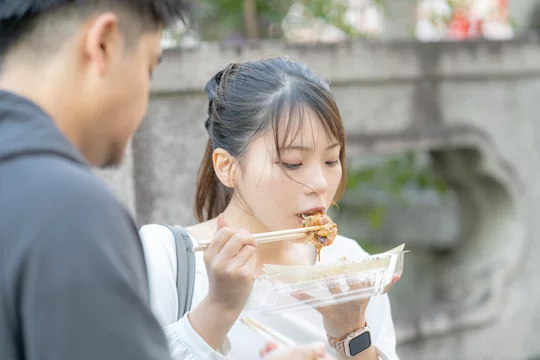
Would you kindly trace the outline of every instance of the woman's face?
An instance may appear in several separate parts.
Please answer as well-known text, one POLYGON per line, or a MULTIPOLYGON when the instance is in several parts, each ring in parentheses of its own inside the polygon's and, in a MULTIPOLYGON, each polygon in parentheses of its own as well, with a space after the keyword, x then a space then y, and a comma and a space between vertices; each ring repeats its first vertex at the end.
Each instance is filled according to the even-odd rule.
MULTIPOLYGON (((341 147, 337 140, 328 136, 318 118, 313 114, 307 112, 301 128, 296 136, 287 147, 281 149, 281 164, 278 158, 275 148, 274 137, 271 132, 258 138, 251 143, 245 156, 242 160, 242 165, 237 178, 237 189, 244 204, 248 206, 253 216, 271 231, 301 227, 303 222, 300 214, 315 211, 327 211, 339 187, 343 172, 340 157, 341 147)), ((285 134, 280 134, 281 140, 285 134)))

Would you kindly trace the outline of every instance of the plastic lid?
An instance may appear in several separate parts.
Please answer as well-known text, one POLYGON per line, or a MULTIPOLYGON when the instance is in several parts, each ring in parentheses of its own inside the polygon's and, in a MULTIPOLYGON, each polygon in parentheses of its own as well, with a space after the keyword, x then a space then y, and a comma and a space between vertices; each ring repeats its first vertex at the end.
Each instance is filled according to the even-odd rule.
POLYGON ((264 266, 265 274, 256 280, 252 293, 245 310, 271 314, 342 303, 374 296, 382 294, 386 292, 394 277, 403 274, 404 244, 396 248, 384 253, 369 256, 358 259, 346 259, 330 264, 318 264, 311 266, 285 266, 268 264, 264 266), (301 294, 296 297, 292 294, 301 294))

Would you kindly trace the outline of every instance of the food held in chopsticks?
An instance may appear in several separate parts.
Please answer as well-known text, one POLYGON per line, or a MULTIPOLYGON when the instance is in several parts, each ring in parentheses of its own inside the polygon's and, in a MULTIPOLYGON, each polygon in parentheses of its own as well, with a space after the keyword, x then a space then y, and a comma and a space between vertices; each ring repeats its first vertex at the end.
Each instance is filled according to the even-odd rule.
MULTIPOLYGON (((262 244, 280 241, 302 239, 306 239, 308 233, 317 232, 328 225, 323 226, 319 225, 318 226, 298 228, 294 229, 284 230, 269 232, 253 234, 258 244, 262 244)), ((204 251, 211 241, 199 241, 199 245, 194 247, 194 251, 204 251)))
POLYGON ((308 241, 317 249, 318 261, 320 261, 320 254, 321 250, 324 246, 328 246, 332 244, 338 232, 337 225, 333 222, 329 216, 319 211, 313 213, 305 214, 301 214, 303 217, 303 227, 305 228, 317 226, 324 226, 320 229, 312 232, 308 232, 306 239, 308 241))
MULTIPOLYGON (((275 231, 255 234, 253 235, 259 245, 260 244, 287 240, 304 239, 315 247, 317 251, 320 262, 320 252, 321 248, 332 244, 337 234, 337 225, 327 215, 317 210, 317 212, 306 213, 296 215, 303 218, 303 228, 275 231)), ((204 251, 211 241, 200 241, 198 246, 194 246, 194 251, 204 251)))

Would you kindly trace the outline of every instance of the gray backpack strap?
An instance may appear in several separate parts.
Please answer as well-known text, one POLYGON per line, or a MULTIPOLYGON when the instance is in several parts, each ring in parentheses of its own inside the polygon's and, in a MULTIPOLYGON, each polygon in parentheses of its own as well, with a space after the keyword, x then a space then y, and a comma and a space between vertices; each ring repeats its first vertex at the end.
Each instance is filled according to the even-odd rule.
POLYGON ((178 303, 178 320, 187 312, 191 310, 195 276, 195 255, 191 238, 187 232, 183 227, 175 225, 171 226, 165 225, 171 231, 174 236, 177 256, 177 281, 178 303))

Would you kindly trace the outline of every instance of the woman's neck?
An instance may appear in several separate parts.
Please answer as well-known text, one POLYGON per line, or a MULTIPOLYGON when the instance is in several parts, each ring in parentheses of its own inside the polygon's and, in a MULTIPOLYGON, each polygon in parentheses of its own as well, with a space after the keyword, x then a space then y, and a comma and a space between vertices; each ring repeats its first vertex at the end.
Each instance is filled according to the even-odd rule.
POLYGON ((270 229, 261 222, 255 216, 251 215, 244 210, 241 206, 236 199, 233 198, 223 213, 225 219, 228 223, 230 227, 238 229, 243 229, 248 231, 254 234, 259 233, 271 231, 270 229))

